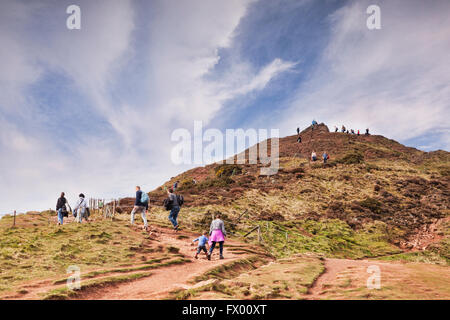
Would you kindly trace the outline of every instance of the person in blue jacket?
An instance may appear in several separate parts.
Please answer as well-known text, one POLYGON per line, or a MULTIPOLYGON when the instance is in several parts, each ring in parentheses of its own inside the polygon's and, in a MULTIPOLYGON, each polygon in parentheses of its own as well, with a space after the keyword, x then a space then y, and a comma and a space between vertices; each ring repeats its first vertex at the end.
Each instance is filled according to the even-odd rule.
POLYGON ((140 212, 142 218, 144 222, 144 228, 147 232, 148 230, 148 224, 146 216, 146 212, 148 211, 148 202, 144 203, 141 202, 142 194, 143 193, 138 185, 137 187, 136 185, 136 196, 135 203, 133 209, 131 213, 131 222, 130 220, 131 225, 134 225, 134 220, 135 214, 140 212))
POLYGON ((197 251, 195 257, 195 259, 198 259, 198 255, 202 250, 205 253, 207 258, 208 258, 208 254, 207 243, 209 239, 207 238, 208 232, 206 231, 204 231, 202 236, 199 237, 193 240, 193 242, 194 244, 197 240, 198 242, 198 246, 197 251))

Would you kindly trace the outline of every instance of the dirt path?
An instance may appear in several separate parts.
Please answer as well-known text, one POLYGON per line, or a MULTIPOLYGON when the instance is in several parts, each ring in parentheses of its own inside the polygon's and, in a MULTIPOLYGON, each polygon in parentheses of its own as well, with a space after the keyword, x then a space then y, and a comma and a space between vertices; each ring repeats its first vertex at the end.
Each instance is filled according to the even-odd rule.
POLYGON ((447 267, 428 264, 412 263, 390 262, 375 260, 325 259, 325 271, 308 291, 307 299, 365 299, 369 298, 382 299, 386 298, 393 299, 448 299, 450 295, 448 288, 450 284, 450 278, 447 267), (367 280, 374 274, 367 271, 370 266, 375 266, 379 268, 380 282, 380 290, 367 288, 367 280))
MULTIPOLYGON (((170 292, 177 289, 187 289, 193 286, 189 281, 215 267, 244 257, 244 255, 237 255, 230 252, 224 251, 225 259, 220 260, 218 250, 215 250, 210 261, 207 260, 204 253, 200 254, 198 260, 192 258, 196 251, 196 246, 191 246, 190 243, 195 236, 187 232, 182 232, 175 233, 170 230, 159 228, 156 231, 155 238, 162 243, 179 248, 179 252, 187 257, 191 257, 193 261, 182 265, 176 265, 164 268, 158 269, 152 271, 152 276, 131 282, 111 287, 105 290, 100 290, 92 291, 82 296, 81 299, 99 299, 103 300, 116 299, 160 299, 165 297, 170 292), (186 239, 178 239, 179 235, 189 237, 186 239)), ((238 245, 239 243, 228 240, 228 244, 238 245)))
MULTIPOLYGON (((158 299, 166 297, 168 293, 176 289, 187 289, 193 286, 189 281, 215 267, 239 259, 244 258, 247 254, 239 254, 228 251, 226 246, 224 252, 225 259, 220 260, 218 248, 214 250, 211 261, 207 260, 204 253, 200 254, 198 259, 194 259, 195 252, 197 247, 191 245, 193 239, 199 235, 184 231, 175 232, 172 230, 159 227, 153 227, 150 234, 153 241, 166 247, 174 247, 179 249, 179 254, 192 261, 182 264, 176 264, 155 269, 150 270, 151 276, 125 283, 108 286, 96 289, 89 289, 89 291, 78 296, 77 299, 158 299)), ((43 294, 53 289, 62 287, 65 285, 54 285, 54 278, 32 282, 21 287, 28 292, 9 296, 2 298, 11 299, 41 299, 43 294)), ((232 240, 227 240, 225 244, 236 246, 245 245, 232 240)), ((124 275, 124 273, 117 274, 111 272, 106 275, 97 277, 94 279, 100 279, 107 276, 124 275)), ((125 274, 137 273, 140 271, 134 271, 125 274)))

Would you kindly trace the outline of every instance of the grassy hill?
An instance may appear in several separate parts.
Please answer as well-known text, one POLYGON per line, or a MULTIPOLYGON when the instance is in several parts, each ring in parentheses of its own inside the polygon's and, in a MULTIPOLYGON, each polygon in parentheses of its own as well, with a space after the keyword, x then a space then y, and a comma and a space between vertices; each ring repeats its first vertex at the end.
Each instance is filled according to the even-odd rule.
POLYGON ((0 221, 0 297, 33 299, 38 298, 64 299, 81 297, 94 298, 166 298, 181 299, 200 298, 281 299, 338 298, 376 299, 450 298, 448 270, 450 261, 450 153, 445 151, 425 152, 404 146, 399 143, 381 136, 359 136, 331 132, 322 124, 301 132, 302 144, 297 143, 297 135, 280 139, 280 168, 277 174, 270 176, 260 175, 261 165, 217 163, 192 169, 172 178, 149 194, 151 199, 150 224, 159 229, 156 236, 128 226, 129 213, 134 199, 122 199, 117 212, 122 212, 113 221, 94 214, 91 224, 69 223, 60 228, 56 226, 55 211, 19 215, 13 229, 11 216, 5 216, 0 221), (165 275, 165 268, 179 268, 173 272, 188 280, 190 275, 182 273, 192 260, 192 250, 189 246, 190 238, 208 228, 215 211, 221 212, 232 242, 227 241, 225 251, 230 260, 210 262, 201 261, 202 273, 193 276, 186 288, 165 288, 178 283, 165 275), (181 181, 179 191, 186 199, 178 220, 184 234, 171 234, 166 211, 161 207, 166 191, 177 180, 181 181), (383 266, 385 275, 383 289, 375 293, 365 288, 366 267, 375 262, 383 266), (82 268, 83 292, 68 291, 64 286, 67 276, 67 267, 74 264, 82 268), (332 159, 326 164, 308 161, 313 149, 319 156, 326 150, 332 159), (121 290, 122 296, 113 295, 115 289, 130 282, 145 289, 138 291, 121 290), (134 296, 138 292, 154 289, 157 280, 162 278, 161 291, 134 296))
MULTIPOLYGON (((259 176, 261 165, 243 164, 222 164, 218 163, 192 169, 172 178, 162 186, 149 193, 153 206, 153 215, 166 220, 166 213, 159 207, 166 195, 163 187, 170 187, 177 179, 181 182, 179 192, 184 195, 186 204, 182 212, 182 220, 192 228, 200 229, 208 227, 213 212, 218 211, 222 212, 232 231, 242 235, 256 225, 261 225, 263 244, 269 251, 278 256, 307 251, 321 252, 338 257, 367 257, 398 253, 404 250, 418 250, 429 259, 443 263, 449 263, 448 221, 450 200, 450 153, 445 151, 425 152, 404 146, 397 142, 378 135, 354 135, 330 132, 326 126, 322 124, 313 129, 309 128, 301 132, 302 144, 297 143, 297 135, 280 138, 280 169, 275 176, 259 176), (331 159, 327 164, 309 162, 312 149, 319 155, 324 151, 329 152, 331 159), (244 216, 237 221, 238 217, 245 212, 244 216)), ((133 200, 124 200, 124 205, 133 200)), ((255 240, 255 236, 251 234, 250 239, 255 240)))

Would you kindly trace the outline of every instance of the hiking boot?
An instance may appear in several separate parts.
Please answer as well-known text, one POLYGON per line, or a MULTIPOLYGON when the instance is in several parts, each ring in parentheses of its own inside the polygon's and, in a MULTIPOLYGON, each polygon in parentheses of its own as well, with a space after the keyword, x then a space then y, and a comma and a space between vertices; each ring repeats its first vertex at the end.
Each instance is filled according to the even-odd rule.
POLYGON ((176 232, 179 231, 179 227, 178 224, 175 228, 174 226, 174 229, 176 232))
POLYGON ((224 258, 224 256, 222 255, 220 255, 220 259, 223 260, 224 258))
POLYGON ((198 259, 198 254, 196 254, 195 257, 195 259, 198 259))
POLYGON ((207 257, 208 260, 211 260, 211 254, 208 254, 207 257))

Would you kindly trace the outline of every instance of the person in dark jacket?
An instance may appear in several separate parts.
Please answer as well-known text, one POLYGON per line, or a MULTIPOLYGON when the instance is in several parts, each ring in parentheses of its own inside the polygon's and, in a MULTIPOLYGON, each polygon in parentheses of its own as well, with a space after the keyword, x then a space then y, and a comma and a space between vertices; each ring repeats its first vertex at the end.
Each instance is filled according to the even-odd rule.
POLYGON ((178 223, 177 218, 180 211, 180 205, 178 201, 177 197, 172 188, 171 187, 168 191, 168 197, 172 204, 172 208, 168 217, 172 224, 175 231, 178 231, 179 226, 178 223))
POLYGON ((65 193, 63 191, 57 201, 56 208, 57 213, 58 217, 58 225, 62 225, 63 223, 64 212, 66 209, 66 205, 67 201, 65 197, 65 193))
POLYGON ((142 195, 142 191, 141 191, 139 186, 136 186, 136 196, 135 203, 133 209, 131 213, 131 222, 130 220, 131 225, 134 225, 134 218, 135 214, 140 212, 142 218, 144 222, 144 229, 148 231, 148 224, 146 216, 146 212, 148 211, 148 202, 146 203, 142 203, 141 201, 142 195))

